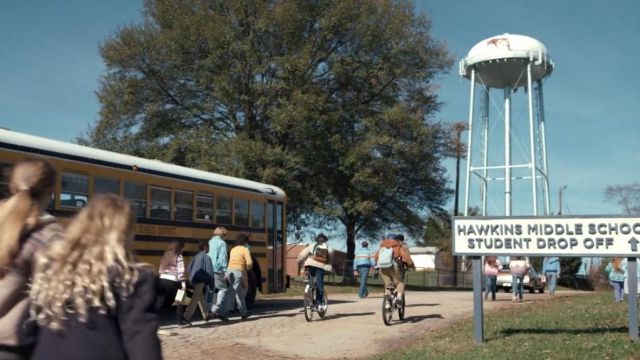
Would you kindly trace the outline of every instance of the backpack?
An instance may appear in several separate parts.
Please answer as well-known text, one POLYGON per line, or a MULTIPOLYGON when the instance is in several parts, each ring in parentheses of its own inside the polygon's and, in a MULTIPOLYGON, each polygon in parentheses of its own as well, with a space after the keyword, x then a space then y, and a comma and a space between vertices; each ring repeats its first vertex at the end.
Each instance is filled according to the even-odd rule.
POLYGON ((319 244, 316 243, 313 248, 311 254, 312 252, 312 257, 314 260, 324 264, 327 264, 329 261, 329 253, 328 248, 326 245, 322 244, 323 245, 319 244))
POLYGON ((393 267, 394 263, 394 254, 393 248, 381 247, 378 253, 378 260, 377 265, 379 268, 384 269, 393 267))

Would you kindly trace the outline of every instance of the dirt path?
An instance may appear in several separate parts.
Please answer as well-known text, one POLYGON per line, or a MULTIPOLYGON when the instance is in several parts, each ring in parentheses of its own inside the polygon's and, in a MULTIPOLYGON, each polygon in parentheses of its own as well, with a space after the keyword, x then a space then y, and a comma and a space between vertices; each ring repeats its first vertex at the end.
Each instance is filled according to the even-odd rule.
MULTIPOLYGON (((421 292, 409 291, 407 295, 406 316, 403 322, 395 322, 390 326, 384 326, 380 312, 382 294, 373 294, 368 298, 360 301, 355 294, 340 294, 330 295, 329 309, 325 319, 319 320, 316 313, 313 322, 305 322, 301 297, 271 299, 258 301, 253 311, 254 315, 243 322, 238 316, 225 323, 215 320, 208 323, 197 320, 191 328, 179 329, 171 325, 161 326, 161 339, 165 359, 197 359, 210 358, 263 360, 288 359, 303 359, 314 360, 363 358, 389 349, 390 339, 396 339, 404 343, 414 341, 434 329, 447 325, 460 319, 471 317, 473 312, 472 292, 421 292)), ((511 303, 510 294, 499 293, 496 302, 485 302, 485 312, 496 308, 514 306, 525 306, 531 302, 549 300, 549 294, 525 294, 525 303, 511 303)), ((568 296, 574 292, 558 292, 556 296, 568 296)))

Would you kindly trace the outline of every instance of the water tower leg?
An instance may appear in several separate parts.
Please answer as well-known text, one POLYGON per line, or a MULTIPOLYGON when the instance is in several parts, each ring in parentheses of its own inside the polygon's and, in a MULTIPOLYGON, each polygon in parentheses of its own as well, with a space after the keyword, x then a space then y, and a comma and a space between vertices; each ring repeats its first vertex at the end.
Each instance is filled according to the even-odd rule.
POLYGON ((510 216, 512 208, 511 193, 511 184, 512 180, 511 175, 511 138, 510 134, 511 130, 511 100, 512 90, 509 86, 504 89, 504 120, 505 124, 504 129, 505 163, 505 195, 505 216, 510 216))
MULTIPOLYGON (((464 216, 468 216, 470 187, 472 156, 471 158, 472 148, 474 107, 475 83, 475 75, 476 77, 475 69, 471 69, 470 86, 470 98, 468 130, 467 154, 466 173, 465 185, 464 216)), ((457 267, 454 263, 454 286, 457 286, 457 267)), ((465 262, 465 258, 463 255, 460 267, 461 271, 466 271, 465 262)))
POLYGON ((471 156, 472 152, 472 148, 474 107, 475 83, 475 69, 472 69, 470 78, 471 82, 470 87, 470 102, 469 111, 468 128, 467 157, 466 172, 465 189, 464 212, 464 216, 468 216, 469 201, 471 170, 472 157, 471 156))
POLYGON ((550 215, 551 211, 550 209, 549 188, 549 181, 547 160, 546 141, 545 121, 544 110, 544 104, 543 91, 542 80, 537 80, 538 102, 539 126, 540 138, 541 144, 540 144, 542 155, 542 169, 544 173, 542 178, 543 180, 544 197, 545 205, 545 215, 550 215))
POLYGON ((483 162, 482 195, 482 216, 487 216, 487 202, 488 180, 487 181, 488 173, 488 148, 489 120, 489 102, 490 90, 488 87, 484 87, 483 96, 484 109, 483 118, 483 162))
POLYGON ((531 175, 532 195, 533 215, 538 216, 537 189, 537 178, 536 157, 535 134, 533 110, 533 100, 532 77, 531 73, 532 67, 532 63, 530 62, 527 67, 528 105, 530 145, 530 157, 531 175))

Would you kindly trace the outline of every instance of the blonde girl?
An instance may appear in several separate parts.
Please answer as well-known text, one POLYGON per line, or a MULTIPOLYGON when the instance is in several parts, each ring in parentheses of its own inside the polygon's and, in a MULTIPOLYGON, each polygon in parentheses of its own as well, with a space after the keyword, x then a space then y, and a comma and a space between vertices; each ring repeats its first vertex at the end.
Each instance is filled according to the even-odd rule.
POLYGON ((31 294, 33 315, 41 329, 32 359, 60 359, 81 358, 104 359, 160 359, 160 346, 156 333, 158 326, 158 319, 155 313, 155 279, 149 268, 135 262, 132 250, 134 220, 129 203, 115 195, 105 194, 94 197, 68 226, 65 237, 37 257, 31 294))
POLYGON ((54 168, 42 159, 25 159, 15 164, 10 177, 9 188, 11 196, 0 204, 0 359, 25 359, 30 357, 35 341, 35 327, 33 322, 27 321, 29 313, 28 284, 32 274, 32 267, 35 254, 45 248, 48 244, 61 238, 63 229, 52 216, 44 212, 54 187, 56 176, 54 168))

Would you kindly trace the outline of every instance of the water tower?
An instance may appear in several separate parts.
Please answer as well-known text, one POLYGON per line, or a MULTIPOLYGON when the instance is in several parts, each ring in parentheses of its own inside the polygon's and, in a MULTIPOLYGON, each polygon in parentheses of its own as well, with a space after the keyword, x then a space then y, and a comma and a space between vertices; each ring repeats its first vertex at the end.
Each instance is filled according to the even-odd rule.
POLYGON ((528 36, 503 34, 480 41, 469 52, 466 58, 460 61, 460 75, 470 80, 470 101, 468 123, 468 146, 465 193, 464 198, 466 217, 471 206, 479 206, 482 215, 501 215, 499 206, 488 209, 488 202, 504 195, 504 216, 511 216, 513 199, 517 195, 517 203, 520 211, 527 215, 548 215, 550 211, 543 97, 543 79, 552 72, 554 65, 548 54, 545 46, 539 41, 528 36), (478 195, 478 200, 469 199, 472 192, 478 195), (513 157, 514 142, 519 152, 513 157), (519 116, 512 116, 513 110, 519 110, 519 116), (544 207, 544 213, 539 213, 539 205, 544 207), (503 182, 505 187, 491 185, 503 182), (515 192, 513 184, 519 185, 515 192), (499 94, 494 99, 493 94, 499 94))

